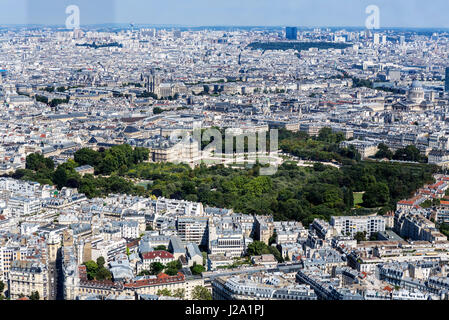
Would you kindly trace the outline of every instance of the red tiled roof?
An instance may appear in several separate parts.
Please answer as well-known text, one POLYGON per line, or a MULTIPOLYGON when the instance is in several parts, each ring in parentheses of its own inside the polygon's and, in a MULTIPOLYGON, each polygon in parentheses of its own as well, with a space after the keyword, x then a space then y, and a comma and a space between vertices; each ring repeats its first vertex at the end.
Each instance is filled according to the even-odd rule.
POLYGON ((179 272, 176 276, 170 276, 163 273, 160 273, 157 277, 157 278, 150 279, 146 279, 134 281, 124 284, 125 289, 126 288, 136 288, 155 285, 158 285, 166 283, 170 283, 183 282, 185 279, 185 275, 179 272))
POLYGON ((164 273, 159 273, 157 276, 158 279, 163 279, 170 278, 170 276, 164 273))
POLYGON ((445 183, 444 181, 440 181, 434 184, 429 186, 430 189, 436 189, 440 186, 445 183))
POLYGON ((148 260, 152 260, 158 257, 162 259, 174 259, 174 255, 169 252, 161 250, 162 251, 155 251, 144 253, 142 256, 143 259, 148 260))
POLYGON ((417 201, 421 199, 423 197, 420 195, 416 195, 418 196, 415 196, 409 199, 399 201, 398 204, 407 205, 414 205, 417 201))
POLYGON ((130 248, 138 246, 139 242, 139 240, 135 240, 133 241, 129 242, 125 245, 129 248, 130 248))
POLYGON ((81 265, 78 267, 79 273, 79 278, 82 280, 86 280, 87 282, 87 269, 85 265, 81 265))

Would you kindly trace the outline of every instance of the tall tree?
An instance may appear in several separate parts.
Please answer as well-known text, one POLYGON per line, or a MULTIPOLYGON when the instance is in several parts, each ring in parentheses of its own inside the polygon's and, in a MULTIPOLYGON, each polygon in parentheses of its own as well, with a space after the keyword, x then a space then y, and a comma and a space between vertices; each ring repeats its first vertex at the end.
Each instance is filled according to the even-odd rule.
POLYGON ((175 289, 173 293, 173 297, 178 297, 176 298, 184 299, 185 297, 185 289, 183 288, 178 288, 180 289, 175 289))
POLYGON ((67 185, 68 178, 67 175, 67 171, 61 166, 59 166, 57 170, 54 172, 53 177, 53 182, 57 185, 58 189, 62 189, 63 187, 67 185))
POLYGON ((172 296, 172 292, 168 289, 164 288, 166 289, 161 289, 157 291, 157 295, 160 296, 166 296, 170 297, 172 296))
POLYGON ((40 300, 40 296, 38 291, 33 291, 29 297, 30 300, 40 300))
POLYGON ((153 275, 157 275, 164 270, 164 265, 162 263, 158 262, 152 262, 150 266, 150 273, 153 275))
POLYGON ((192 294, 193 300, 212 300, 212 296, 208 289, 202 286, 196 286, 193 290, 192 294))
POLYGON ((352 208, 354 205, 354 199, 353 192, 351 188, 343 187, 343 191, 344 201, 345 204, 348 209, 352 208))
POLYGON ((105 261, 104 257, 101 256, 97 258, 96 262, 99 268, 100 268, 104 267, 105 263, 105 261))
POLYGON ((371 208, 385 206, 390 200, 390 193, 388 185, 384 183, 376 183, 369 185, 366 191, 363 195, 363 205, 366 207, 371 208))
POLYGON ((206 271, 204 266, 194 263, 194 264, 191 268, 190 267, 192 274, 196 275, 200 275, 204 272, 206 271))

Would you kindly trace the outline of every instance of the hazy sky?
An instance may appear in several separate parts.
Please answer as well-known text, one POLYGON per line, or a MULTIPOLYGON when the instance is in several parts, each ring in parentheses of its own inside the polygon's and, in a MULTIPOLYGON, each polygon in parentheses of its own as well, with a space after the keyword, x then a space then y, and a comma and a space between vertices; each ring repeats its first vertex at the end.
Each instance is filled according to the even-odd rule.
POLYGON ((428 27, 449 28, 449 0, 156 0, 0 0, 0 24, 55 24, 64 25, 67 17, 64 9, 69 5, 74 4, 79 6, 81 24, 113 23, 160 24, 174 24, 190 26, 236 25, 243 26, 255 25, 260 26, 364 26, 367 15, 364 9, 369 5, 377 5, 380 10, 380 27, 428 27))

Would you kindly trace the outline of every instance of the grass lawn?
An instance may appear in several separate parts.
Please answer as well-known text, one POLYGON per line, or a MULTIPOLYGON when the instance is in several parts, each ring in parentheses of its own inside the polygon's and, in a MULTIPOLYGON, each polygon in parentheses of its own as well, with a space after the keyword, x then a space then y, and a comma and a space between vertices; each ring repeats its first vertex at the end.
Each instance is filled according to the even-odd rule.
POLYGON ((147 186, 152 184, 152 181, 144 181, 139 183, 136 185, 144 187, 146 190, 147 186))
POLYGON ((354 201, 354 206, 361 205, 363 202, 363 200, 362 200, 364 192, 355 192, 353 193, 354 201))

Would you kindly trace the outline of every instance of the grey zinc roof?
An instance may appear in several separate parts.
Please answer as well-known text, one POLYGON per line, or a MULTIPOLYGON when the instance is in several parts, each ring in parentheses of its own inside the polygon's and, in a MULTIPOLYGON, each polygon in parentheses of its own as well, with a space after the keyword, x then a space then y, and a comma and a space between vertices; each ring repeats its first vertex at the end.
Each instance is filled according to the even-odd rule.
POLYGON ((170 246, 173 253, 185 253, 185 249, 179 237, 174 236, 170 238, 170 246))
POLYGON ((89 170, 93 169, 93 167, 89 165, 84 165, 79 167, 78 167, 74 169, 74 170, 78 172, 81 171, 85 170, 89 170))
POLYGON ((187 250, 188 254, 190 257, 195 257, 193 256, 198 255, 202 257, 202 254, 197 244, 193 243, 189 243, 187 246, 187 250))

